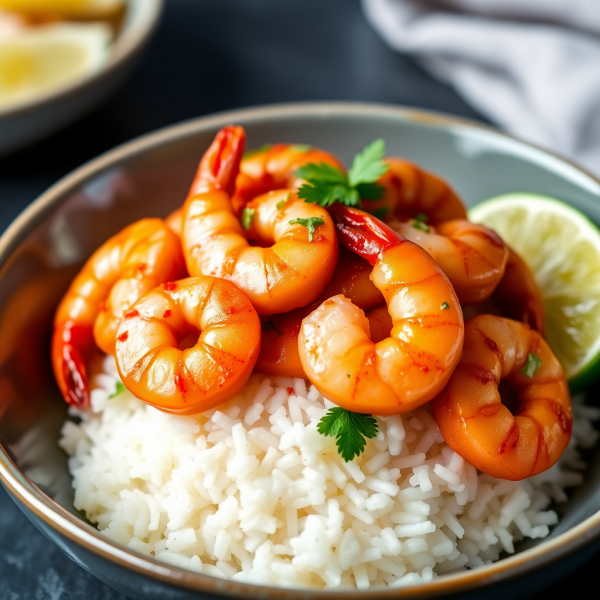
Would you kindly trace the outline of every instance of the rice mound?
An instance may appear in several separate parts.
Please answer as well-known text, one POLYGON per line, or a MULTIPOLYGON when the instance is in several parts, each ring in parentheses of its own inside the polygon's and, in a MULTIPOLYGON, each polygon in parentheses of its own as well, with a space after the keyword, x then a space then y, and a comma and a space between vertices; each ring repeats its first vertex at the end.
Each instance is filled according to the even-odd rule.
POLYGON ((341 588, 400 587, 428 581, 439 575, 481 566, 514 551, 514 543, 524 538, 544 538, 559 519, 549 504, 566 500, 564 489, 582 483, 584 464, 575 445, 591 447, 598 437, 590 422, 600 417, 600 411, 575 402, 573 440, 555 467, 521 483, 496 479, 480 473, 446 445, 426 405, 411 412, 387 418, 378 417, 379 437, 368 441, 365 453, 348 464, 337 453, 334 439, 317 433, 317 423, 331 405, 305 380, 254 374, 240 395, 218 409, 196 417, 180 417, 163 413, 134 398, 127 390, 110 399, 119 380, 113 358, 107 356, 92 379, 92 411, 72 412, 81 423, 65 422, 60 443, 68 455, 75 493, 74 503, 106 536, 131 549, 173 565, 209 575, 263 585, 314 588, 341 588))

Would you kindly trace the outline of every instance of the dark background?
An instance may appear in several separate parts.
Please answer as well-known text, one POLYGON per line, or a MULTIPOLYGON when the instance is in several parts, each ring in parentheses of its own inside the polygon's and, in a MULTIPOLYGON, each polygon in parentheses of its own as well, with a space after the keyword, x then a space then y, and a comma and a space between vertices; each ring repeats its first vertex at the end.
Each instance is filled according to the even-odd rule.
MULTIPOLYGON (((69 128, 26 150, 0 160, 0 231, 4 231, 11 221, 47 187, 86 161, 134 137, 183 120, 230 109, 271 103, 328 100, 371 101, 431 109, 484 121, 448 87, 432 79, 411 60, 388 49, 364 20, 357 0, 167 0, 161 24, 133 76, 105 105, 69 128)), ((35 529, 0 487, 0 600, 125 600, 122 596, 74 564, 35 529)), ((600 562, 594 559, 570 578, 553 586, 552 593, 566 597, 569 592, 595 589, 594 567, 600 562)), ((531 597, 542 600, 549 591, 531 597)))

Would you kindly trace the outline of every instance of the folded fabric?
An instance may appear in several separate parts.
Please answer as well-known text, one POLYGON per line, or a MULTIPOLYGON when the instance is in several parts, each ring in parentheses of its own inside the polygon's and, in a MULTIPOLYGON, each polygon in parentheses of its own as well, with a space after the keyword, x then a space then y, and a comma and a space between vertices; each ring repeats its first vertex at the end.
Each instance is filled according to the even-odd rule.
POLYGON ((550 149, 575 161, 600 174, 600 16, 600 3, 595 0, 363 0, 363 7, 366 17, 387 43, 396 50, 412 54, 435 76, 449 83, 483 115, 512 134, 550 149))

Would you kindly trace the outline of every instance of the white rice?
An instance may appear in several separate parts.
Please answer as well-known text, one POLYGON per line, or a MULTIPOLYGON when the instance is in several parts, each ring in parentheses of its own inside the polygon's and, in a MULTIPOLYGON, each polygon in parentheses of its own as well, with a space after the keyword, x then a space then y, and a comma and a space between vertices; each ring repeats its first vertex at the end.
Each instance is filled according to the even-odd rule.
POLYGON ((478 567, 513 552, 515 543, 524 538, 544 538, 558 519, 550 504, 566 500, 565 488, 581 483, 584 464, 575 446, 591 447, 598 437, 590 422, 600 417, 600 410, 576 403, 572 442, 554 468, 523 482, 499 480, 480 473, 447 446, 426 406, 399 416, 378 419, 380 434, 368 442, 364 455, 346 464, 337 452, 334 439, 317 433, 317 423, 331 405, 305 380, 254 374, 241 394, 227 404, 196 418, 168 415, 142 403, 126 391, 109 400, 119 378, 112 358, 106 358, 92 381, 92 410, 79 414, 82 423, 66 422, 60 443, 68 454, 75 492, 75 504, 108 537, 136 551, 177 566, 209 575, 264 585, 317 588, 344 588, 401 587, 427 581, 442 574, 478 567))

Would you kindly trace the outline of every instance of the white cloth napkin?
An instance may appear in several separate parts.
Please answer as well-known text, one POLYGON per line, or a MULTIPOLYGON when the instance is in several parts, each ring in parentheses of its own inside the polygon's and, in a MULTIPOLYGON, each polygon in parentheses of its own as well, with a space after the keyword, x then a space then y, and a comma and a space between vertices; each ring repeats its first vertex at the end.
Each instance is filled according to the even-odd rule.
POLYGON ((596 173, 600 173, 600 0, 363 0, 363 9, 368 20, 390 46, 397 50, 415 55, 428 71, 452 85, 471 105, 497 125, 513 134, 573 159, 596 173))

